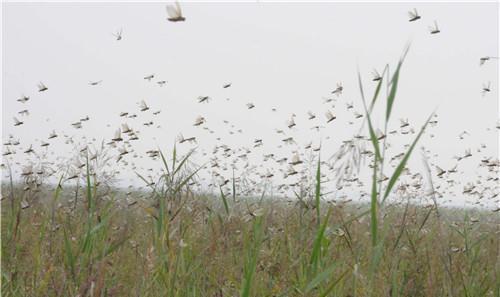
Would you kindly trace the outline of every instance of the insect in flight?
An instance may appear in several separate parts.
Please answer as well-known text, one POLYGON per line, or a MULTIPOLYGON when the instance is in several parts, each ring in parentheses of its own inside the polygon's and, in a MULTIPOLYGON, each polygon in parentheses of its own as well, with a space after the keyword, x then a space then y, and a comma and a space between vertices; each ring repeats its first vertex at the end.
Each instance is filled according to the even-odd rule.
POLYGON ((122 38, 122 29, 119 30, 115 33, 111 34, 117 39, 115 40, 120 41, 122 38))
POLYGON ((167 5, 166 8, 168 16, 167 20, 173 22, 178 22, 185 21, 185 17, 182 15, 182 11, 179 3, 176 0, 175 5, 167 5))
POLYGON ((436 21, 434 21, 434 26, 429 26, 430 35, 431 34, 436 34, 441 32, 436 21))
POLYGON ((488 84, 483 84, 482 90, 482 94, 483 96, 487 93, 491 91, 491 82, 488 82, 488 84))
POLYGON ((421 17, 418 13, 415 7, 413 10, 408 12, 409 20, 409 22, 413 22, 419 20, 421 17))
POLYGON ((21 98, 17 99, 18 102, 24 103, 28 101, 29 99, 29 97, 24 95, 22 95, 21 98))
POLYGON ((41 92, 48 90, 48 87, 41 82, 37 85, 40 93, 41 92))

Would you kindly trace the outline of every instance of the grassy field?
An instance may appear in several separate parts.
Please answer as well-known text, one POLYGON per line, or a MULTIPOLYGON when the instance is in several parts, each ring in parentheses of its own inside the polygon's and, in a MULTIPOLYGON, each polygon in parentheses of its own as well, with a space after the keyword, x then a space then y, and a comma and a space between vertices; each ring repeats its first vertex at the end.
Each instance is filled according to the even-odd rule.
POLYGON ((500 220, 492 213, 415 206, 408 204, 387 207, 379 222, 383 227, 384 244, 372 246, 369 205, 323 203, 316 210, 314 199, 295 202, 276 200, 227 197, 223 202, 219 196, 193 195, 188 192, 160 199, 161 193, 153 193, 131 205, 124 203, 125 193, 118 191, 102 196, 96 187, 83 186, 75 197, 75 187, 38 193, 49 198, 23 210, 20 197, 27 194, 20 188, 11 195, 6 187, 2 204, 2 296, 500 296, 499 264, 500 220))

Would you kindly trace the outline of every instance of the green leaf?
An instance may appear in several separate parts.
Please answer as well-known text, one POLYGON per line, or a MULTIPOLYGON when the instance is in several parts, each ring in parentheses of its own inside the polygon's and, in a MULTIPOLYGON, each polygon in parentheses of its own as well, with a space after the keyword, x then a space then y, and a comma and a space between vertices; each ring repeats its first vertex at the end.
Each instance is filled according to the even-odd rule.
POLYGON ((67 261, 70 268, 71 274, 74 281, 76 277, 75 270, 75 257, 74 257, 71 245, 71 242, 69 241, 67 233, 66 228, 64 228, 64 247, 67 261))
POLYGON ((232 192, 233 202, 236 202, 236 186, 234 173, 234 169, 233 167, 233 172, 232 187, 232 192))
POLYGON ((331 212, 332 208, 329 208, 328 212, 325 219, 323 223, 317 231, 309 263, 310 263, 310 270, 312 274, 316 274, 321 258, 321 244, 323 240, 325 231, 331 212))
POLYGON ((388 122, 391 114, 392 109, 396 95, 397 89, 398 87, 400 70, 407 53, 408 53, 409 47, 409 43, 406 47, 402 57, 400 59, 397 67, 395 73, 394 73, 390 83, 390 90, 389 94, 387 98, 386 117, 386 123, 388 122))
POLYGON ((225 194, 223 193, 222 186, 219 186, 220 190, 221 196, 223 203, 226 213, 227 214, 229 215, 229 209, 227 200, 225 194))
POLYGON ((93 208, 92 197, 91 186, 90 177, 89 162, 88 158, 88 154, 87 153, 86 164, 86 169, 87 177, 86 175, 87 191, 87 197, 88 209, 91 214, 93 208))
MULTIPOLYGON (((362 100, 369 129, 370 139, 374 148, 375 152, 376 159, 375 162, 377 162, 382 159, 380 151, 378 138, 376 136, 372 123, 370 113, 368 110, 364 96, 362 83, 361 76, 360 72, 358 70, 358 82, 360 90, 362 96, 362 100)), ((377 91, 372 102, 373 105, 376 99, 376 96, 378 96, 378 92, 379 88, 377 88, 377 91)))
POLYGON ((386 65, 382 74, 381 75, 382 78, 379 80, 373 97, 370 105, 369 112, 371 115, 371 111, 372 112, 380 91, 381 89, 382 84, 384 75, 387 70, 388 66, 386 65))
POLYGON ((249 252, 247 263, 245 265, 244 274, 243 285, 240 297, 249 297, 253 280, 253 277, 255 273, 261 242, 262 244, 262 217, 258 217, 254 219, 253 228, 253 237, 251 241, 252 242, 252 246, 248 248, 249 252))
POLYGON ((310 291, 314 289, 322 282, 331 275, 336 268, 336 264, 338 264, 335 262, 329 267, 323 271, 317 274, 309 283, 304 290, 304 293, 309 293, 310 291))
POLYGON ((377 241, 378 237, 377 235, 378 231, 378 213, 377 209, 378 205, 377 194, 377 162, 375 162, 373 170, 372 178, 371 199, 370 207, 371 223, 371 231, 372 245, 373 247, 377 245, 377 241))
POLYGON ((176 175, 178 171, 182 168, 185 162, 187 161, 194 151, 195 150, 191 150, 182 160, 179 164, 177 168, 176 167, 173 173, 174 177, 176 175))
POLYGON ((382 200, 382 203, 384 203, 398 179, 404 169, 415 146, 425 130, 426 127, 434 114, 435 113, 432 113, 427 120, 416 137, 403 158, 400 162, 398 166, 396 168, 389 181, 382 200))
MULTIPOLYGON (((160 153, 161 158, 168 175, 170 176, 170 172, 168 164, 161 149, 158 149, 160 153)), ((147 182, 147 181, 140 176, 143 180, 147 182)))
POLYGON ((336 280, 323 292, 318 296, 320 297, 324 297, 328 296, 328 295, 342 279, 346 276, 349 271, 347 270, 343 272, 340 277, 336 280))
POLYGON ((316 178, 315 198, 316 210, 317 220, 317 224, 320 225, 320 205, 321 187, 321 183, 320 164, 321 164, 320 160, 320 156, 318 156, 318 161, 317 165, 316 178))

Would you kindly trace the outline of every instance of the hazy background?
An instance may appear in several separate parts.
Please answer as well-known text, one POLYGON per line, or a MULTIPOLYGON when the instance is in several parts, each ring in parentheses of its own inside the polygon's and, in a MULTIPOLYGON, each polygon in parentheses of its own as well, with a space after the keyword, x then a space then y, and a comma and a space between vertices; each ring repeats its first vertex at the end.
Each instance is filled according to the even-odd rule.
MULTIPOLYGON (((419 127, 431 112, 437 110, 439 123, 420 143, 437 155, 432 161, 447 170, 456 163, 452 156, 463 155, 465 149, 472 148, 475 160, 460 164, 462 183, 476 180, 478 160, 485 156, 498 157, 498 139, 495 127, 498 117, 498 60, 492 60, 479 68, 479 58, 498 54, 498 7, 496 3, 404 3, 181 3, 186 22, 180 23, 168 22, 164 3, 4 3, 2 19, 3 44, 2 133, 4 142, 11 133, 21 140, 22 149, 32 144, 39 150, 37 139, 45 139, 53 128, 60 134, 92 137, 109 140, 120 123, 127 122, 133 127, 141 130, 141 141, 133 145, 138 153, 158 147, 171 148, 178 133, 197 137, 199 150, 207 152, 207 157, 197 156, 199 160, 208 158, 218 136, 229 146, 252 146, 255 138, 264 138, 264 147, 259 154, 282 152, 277 147, 283 137, 275 133, 275 128, 283 129, 303 147, 306 142, 323 143, 322 155, 330 156, 341 142, 358 131, 360 120, 355 120, 344 104, 353 101, 356 111, 362 112, 356 74, 358 66, 365 82, 365 94, 371 96, 374 86, 369 72, 375 67, 380 73, 387 62, 393 69, 406 43, 411 40, 411 47, 403 68, 390 130, 399 127, 399 118, 408 118, 411 125, 419 127), (314 132, 306 114, 308 110, 316 112, 318 125, 326 125, 324 114, 328 108, 338 118, 320 133, 314 132), (333 107, 322 102, 335 88, 337 82, 342 82, 345 90, 333 107), (138 106, 139 100, 145 100, 153 111, 162 110, 158 116, 140 113, 138 106), (213 134, 192 125, 197 115, 204 116, 213 134), (416 7, 423 18, 416 22, 408 22, 407 11, 416 7), (70 124, 88 115, 90 119, 81 131, 73 129, 70 124), (284 122, 296 113, 297 128, 290 132, 284 122), (137 119, 125 121, 117 115, 122 111, 139 114, 137 119), (227 120, 244 133, 231 135, 223 120, 227 120), (438 21, 441 34, 430 35, 427 27, 438 21), (196 98, 201 95, 209 95, 214 99, 209 104, 198 104, 196 98), (483 83, 490 82, 492 91, 483 97, 481 93, 483 83), (39 93, 36 86, 41 80, 49 87, 49 91, 39 93), (26 123, 15 128, 11 118, 15 115, 26 123), (117 41, 111 34, 123 29, 123 40, 117 41), (15 101, 23 94, 31 97, 27 104, 15 101), (16 114, 23 109, 29 109, 30 115, 24 118, 16 114), (461 141, 458 136, 464 129, 471 134, 461 141), (141 124, 152 119, 155 125, 149 129, 141 124), (142 79, 149 74, 156 74, 152 83, 142 79), (164 88, 155 84, 159 79, 168 81, 164 88), (104 80, 99 86, 90 86, 89 81, 104 80), (245 105, 252 101, 257 107, 248 111, 245 105), (222 89, 222 84, 232 82, 232 88, 222 89), (478 153, 474 153, 481 143, 487 146, 478 153)), ((55 156, 66 154, 70 149, 61 138, 51 143, 50 150, 55 156)), ((148 167, 144 158, 136 161, 139 166, 148 167)), ((381 113, 374 121, 381 126, 383 118, 381 113)), ((414 166, 421 163, 419 155, 415 153, 414 166)), ((136 174, 124 170, 123 176, 129 178, 136 174)), ((19 151, 14 158, 22 162, 23 154, 19 151)), ((411 140, 412 136, 400 141, 401 146, 411 140)))

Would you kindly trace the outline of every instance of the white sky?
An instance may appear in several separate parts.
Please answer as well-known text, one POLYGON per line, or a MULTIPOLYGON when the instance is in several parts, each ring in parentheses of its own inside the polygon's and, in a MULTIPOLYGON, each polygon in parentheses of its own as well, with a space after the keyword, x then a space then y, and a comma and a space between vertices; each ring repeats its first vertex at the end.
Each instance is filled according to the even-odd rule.
MULTIPOLYGON (((199 151, 211 151, 218 137, 233 148, 242 146, 251 147, 255 138, 264 138, 264 146, 258 153, 257 166, 262 154, 284 152, 276 147, 284 137, 275 133, 275 128, 283 129, 300 144, 323 141, 322 155, 330 156, 341 142, 357 132, 359 124, 347 125, 354 118, 345 106, 346 102, 354 102, 355 110, 362 112, 356 73, 358 66, 364 78, 365 92, 369 98, 373 91, 370 73, 374 67, 380 71, 387 62, 393 69, 407 41, 412 44, 401 74, 401 81, 389 130, 399 127, 399 118, 407 118, 417 129, 432 111, 437 110, 439 123, 420 143, 438 155, 432 161, 444 168, 451 168, 456 162, 452 156, 461 155, 467 147, 473 149, 474 158, 460 164, 462 184, 476 180, 478 161, 485 156, 498 157, 498 139, 495 127, 498 116, 498 60, 492 60, 479 68, 479 58, 498 54, 498 4, 494 3, 404 3, 181 3, 186 22, 180 23, 168 22, 164 3, 3 3, 2 27, 3 41, 2 137, 5 142, 10 133, 21 140, 22 149, 32 144, 39 150, 39 139, 46 139, 50 131, 109 140, 120 123, 126 122, 117 115, 122 111, 139 114, 138 119, 125 121, 141 132, 141 141, 134 146, 140 155, 157 146, 170 149, 178 133, 198 137, 199 151), (315 124, 326 125, 324 114, 329 108, 338 118, 319 134, 309 129, 314 123, 306 119, 308 109, 318 114, 315 124), (321 99, 335 89, 337 82, 342 82, 344 91, 333 108, 321 99), (157 116, 139 112, 138 102, 143 99, 155 110, 163 111, 157 116), (204 116, 213 134, 192 125, 198 115, 204 116), (14 128, 12 117, 23 109, 30 109, 29 117, 16 116, 26 123, 14 128), (407 12, 416 6, 423 19, 408 23, 407 12), (243 130, 243 134, 228 135, 223 119, 243 130), (84 129, 76 131, 70 124, 87 115, 92 119, 84 124, 84 129), (291 132, 284 124, 293 112, 298 126, 291 132), (436 19, 442 32, 436 35, 429 34, 428 28, 436 19), (207 104, 198 104, 196 98, 201 95, 211 96, 213 100, 207 104), (483 97, 481 93, 482 85, 490 81, 492 91, 483 97), (36 86, 41 80, 49 87, 47 92, 39 93, 36 86), (123 39, 117 42, 111 34, 123 28, 123 39), (23 93, 31 99, 25 105, 16 101, 23 93), (147 128, 141 124, 150 120, 162 128, 147 128), (457 135, 464 130, 472 134, 461 141, 457 135), (154 82, 147 82, 142 77, 155 73, 154 82), (257 108, 247 111, 245 104, 252 101, 257 108), (488 147, 479 153, 474 153, 482 142, 488 147), (104 80, 99 86, 89 86, 89 81, 104 80), (155 84, 159 80, 169 81, 164 88, 155 84), (225 82, 232 82, 232 88, 221 89, 225 82)), ((51 144, 50 151, 57 155, 64 155, 68 149, 60 138, 51 144)), ((382 125, 383 116, 380 112, 375 123, 382 125)), ((417 151, 413 163, 421 164, 417 151)), ((410 137, 393 145, 409 143, 410 137)), ((19 151, 15 160, 22 160, 23 154, 19 151)), ((125 177, 135 176, 132 172, 126 172, 125 177)), ((145 160, 136 162, 147 167, 145 160)), ((201 162, 208 158, 198 156, 201 162)))

